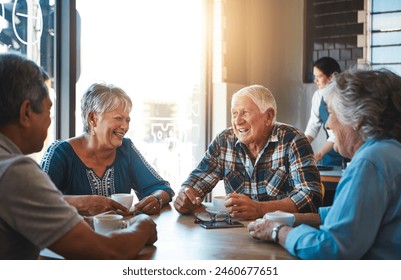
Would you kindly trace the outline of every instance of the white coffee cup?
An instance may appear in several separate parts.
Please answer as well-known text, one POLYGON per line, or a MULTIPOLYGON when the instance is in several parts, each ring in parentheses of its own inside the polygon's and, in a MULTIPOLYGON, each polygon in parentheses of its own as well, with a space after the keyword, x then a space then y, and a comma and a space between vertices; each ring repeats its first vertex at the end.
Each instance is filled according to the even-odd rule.
POLYGON ((127 208, 130 209, 132 205, 133 201, 133 194, 125 193, 116 193, 111 195, 111 199, 112 199, 118 202, 127 208))
POLYGON ((271 212, 264 215, 264 218, 273 221, 283 223, 289 226, 293 226, 294 222, 295 222, 295 218, 294 214, 285 212, 271 212))
POLYGON ((226 200, 226 196, 214 196, 212 200, 213 207, 215 211, 222 212, 227 212, 227 208, 224 205, 224 204, 226 200))
POLYGON ((114 214, 102 214, 94 216, 93 221, 93 225, 96 232, 100 234, 105 235, 112 231, 124 228, 126 227, 126 224, 124 220, 122 215, 114 214))

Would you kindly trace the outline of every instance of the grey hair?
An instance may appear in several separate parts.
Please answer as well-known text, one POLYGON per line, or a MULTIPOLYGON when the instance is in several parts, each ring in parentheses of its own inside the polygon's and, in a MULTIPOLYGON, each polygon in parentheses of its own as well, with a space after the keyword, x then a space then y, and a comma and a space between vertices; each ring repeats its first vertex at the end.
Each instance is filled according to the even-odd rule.
POLYGON ((108 85, 104 83, 93 83, 87 90, 84 94, 81 100, 81 114, 83 125, 83 129, 85 133, 89 133, 90 129, 89 124, 89 113, 94 112, 101 114, 114 110, 121 106, 122 106, 124 111, 130 112, 132 108, 132 102, 129 96, 120 88, 110 84, 108 85))
POLYGON ((43 100, 49 97, 48 90, 44 82, 41 69, 36 63, 22 55, 17 53, 7 53, 3 54, 0 54, 0 125, 8 124, 17 121, 19 117, 20 107, 24 100, 29 100, 32 110, 36 113, 40 113, 43 111, 42 104, 43 100))
POLYGON ((273 109, 274 114, 273 121, 274 122, 276 121, 277 109, 277 107, 275 99, 273 95, 268 88, 265 87, 260 85, 250 85, 252 86, 245 87, 236 92, 232 97, 231 105, 233 105, 234 100, 239 97, 246 96, 252 99, 252 100, 258 107, 261 113, 265 113, 268 109, 273 109))
POLYGON ((394 138, 401 142, 401 77, 390 71, 385 69, 379 70, 360 70, 346 71, 335 76, 336 90, 332 91, 329 101, 330 106, 334 110, 339 121, 358 130, 363 140, 365 140, 370 137, 381 138, 394 138))

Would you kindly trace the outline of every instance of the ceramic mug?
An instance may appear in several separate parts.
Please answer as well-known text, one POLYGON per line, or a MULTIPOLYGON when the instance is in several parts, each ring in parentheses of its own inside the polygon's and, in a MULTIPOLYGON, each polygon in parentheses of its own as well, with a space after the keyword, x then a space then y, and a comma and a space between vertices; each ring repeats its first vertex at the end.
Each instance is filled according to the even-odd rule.
POLYGON ((224 204, 226 200, 226 196, 215 196, 212 198, 212 202, 214 210, 220 212, 227 212, 227 208, 224 205, 224 204))
POLYGON ((264 215, 264 218, 270 220, 286 224, 286 225, 291 226, 293 225, 295 221, 295 217, 294 214, 285 212, 271 212, 264 215))
POLYGON ((127 225, 125 221, 124 222, 123 217, 122 215, 114 214, 102 214, 94 216, 93 221, 93 225, 96 232, 100 234, 105 235, 112 231, 118 230, 126 227, 127 225))
POLYGON ((130 209, 132 205, 133 201, 133 194, 125 193, 117 193, 111 195, 111 199, 112 199, 121 204, 127 208, 130 209))

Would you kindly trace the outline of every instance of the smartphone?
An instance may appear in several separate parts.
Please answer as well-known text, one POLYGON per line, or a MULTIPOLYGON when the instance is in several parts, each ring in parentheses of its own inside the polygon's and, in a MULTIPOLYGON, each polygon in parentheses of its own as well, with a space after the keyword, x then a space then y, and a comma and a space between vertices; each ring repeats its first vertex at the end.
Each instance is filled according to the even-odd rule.
POLYGON ((234 221, 230 224, 224 221, 219 222, 215 222, 213 223, 209 221, 207 222, 203 221, 199 223, 200 226, 206 229, 210 229, 225 228, 229 228, 242 227, 245 226, 241 223, 236 221, 234 221))

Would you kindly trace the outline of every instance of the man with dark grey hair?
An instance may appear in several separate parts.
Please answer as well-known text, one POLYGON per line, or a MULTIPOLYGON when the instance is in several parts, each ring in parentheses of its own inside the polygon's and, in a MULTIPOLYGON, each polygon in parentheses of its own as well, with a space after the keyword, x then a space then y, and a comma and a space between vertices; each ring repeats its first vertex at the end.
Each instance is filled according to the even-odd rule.
POLYGON ((52 105, 40 68, 33 62, 18 54, 0 54, 0 235, 0 259, 37 259, 41 249, 48 248, 66 258, 79 259, 106 259, 119 258, 123 259, 134 258, 145 245, 154 243, 157 238, 156 228, 152 219, 145 215, 137 216, 130 221, 131 226, 123 230, 115 231, 106 236, 95 233, 72 206, 68 205, 50 179, 31 158, 24 156, 31 153, 40 151, 47 136, 47 130, 50 124, 50 109, 52 105))
POLYGON ((224 180, 225 189, 227 196, 225 205, 231 217, 236 218, 254 219, 261 217, 266 213, 279 210, 293 213, 298 212, 316 212, 322 203, 322 190, 320 176, 313 157, 313 151, 303 132, 288 125, 276 121, 277 106, 274 97, 268 89, 259 85, 253 85, 242 89, 233 95, 231 106, 232 127, 224 130, 213 140, 197 168, 191 172, 188 178, 183 184, 174 204, 177 211, 184 214, 189 213, 198 208, 207 193, 211 192, 219 180, 224 180))

